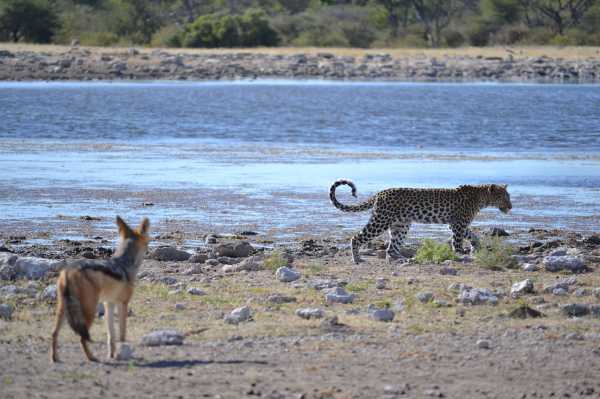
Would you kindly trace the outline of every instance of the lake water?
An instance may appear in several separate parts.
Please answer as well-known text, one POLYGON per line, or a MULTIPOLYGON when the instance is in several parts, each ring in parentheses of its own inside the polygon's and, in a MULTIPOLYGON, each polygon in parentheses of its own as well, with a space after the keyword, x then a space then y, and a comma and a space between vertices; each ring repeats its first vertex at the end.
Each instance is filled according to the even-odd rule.
MULTIPOLYGON (((515 208, 509 216, 490 209, 483 212, 475 224, 513 228, 569 228, 583 232, 600 230, 600 86, 572 85, 353 83, 314 81, 243 81, 237 82, 171 83, 0 83, 0 230, 6 232, 25 225, 42 232, 87 214, 104 218, 97 225, 112 230, 112 217, 117 213, 132 219, 147 214, 159 229, 168 229, 173 220, 185 221, 190 228, 220 231, 252 229, 284 237, 327 233, 335 236, 359 229, 368 218, 368 213, 350 215, 339 212, 328 203, 328 187, 336 178, 351 178, 357 185, 360 199, 387 187, 442 187, 493 182, 508 184, 515 208)), ((437 227, 419 226, 414 235, 437 234, 437 227)), ((339 198, 349 203, 353 199, 340 187, 339 198)))

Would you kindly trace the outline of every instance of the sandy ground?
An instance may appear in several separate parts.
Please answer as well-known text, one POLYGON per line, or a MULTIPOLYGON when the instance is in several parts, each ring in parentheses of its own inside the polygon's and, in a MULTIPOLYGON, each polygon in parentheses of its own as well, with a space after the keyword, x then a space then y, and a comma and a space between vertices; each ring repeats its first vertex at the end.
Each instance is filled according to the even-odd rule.
MULTIPOLYGON (((589 272, 575 275, 576 282, 567 295, 559 296, 544 292, 543 287, 572 275, 542 271, 526 272, 519 269, 490 270, 474 263, 450 262, 457 275, 442 274, 440 264, 389 263, 377 257, 378 242, 372 250, 365 250, 365 264, 353 265, 343 242, 325 238, 278 249, 294 256, 293 267, 301 273, 301 279, 292 283, 278 282, 273 273, 281 259, 267 251, 264 271, 224 273, 219 266, 145 260, 131 307, 128 341, 135 347, 134 359, 126 361, 105 360, 96 364, 86 362, 73 333, 64 327, 60 342, 61 364, 50 365, 48 354, 53 305, 24 295, 10 300, 16 309, 12 321, 0 321, 0 397, 5 398, 111 397, 312 398, 436 397, 459 398, 505 398, 600 397, 600 319, 592 317, 567 318, 559 308, 566 303, 600 304, 600 298, 592 293, 600 286, 600 247, 584 244, 583 238, 564 232, 532 232, 527 240, 545 242, 561 241, 545 247, 563 246, 580 250, 587 259, 589 272), (457 294, 447 288, 453 282, 496 290, 500 299, 498 305, 464 305, 457 302, 457 294), (138 344, 143 334, 160 329, 173 329, 187 333, 183 346, 143 347, 138 344), (326 304, 323 291, 313 288, 320 281, 342 286, 357 297, 352 304, 326 304), (241 304, 250 306, 253 320, 237 325, 223 323, 223 316, 241 304), (397 311, 393 322, 372 321, 367 312, 367 305, 388 306, 397 311), (534 280, 534 293, 515 299, 508 296, 512 283, 527 278, 534 280), (326 319, 304 320, 295 315, 296 308, 319 307, 325 311, 326 319), (544 317, 520 319, 508 315, 523 304, 542 311, 544 317), (448 304, 422 303, 414 297, 421 292, 431 292, 436 299, 448 304), (276 304, 268 299, 273 293, 293 297, 295 302, 276 304), (186 288, 199 287, 205 295, 189 295, 186 288), (385 278, 385 288, 377 289, 375 280, 385 278), (489 348, 481 348, 479 340, 487 340, 489 348), (175 304, 183 304, 183 309, 175 310, 175 304)), ((97 320, 92 329, 93 351, 101 357, 106 351, 103 320, 97 320)), ((57 250, 72 255, 79 244, 72 242, 57 250)), ((174 235, 162 234, 159 243, 172 244, 174 235)), ((39 292, 53 279, 33 284, 39 292)), ((29 281, 0 282, 28 286, 29 281)), ((20 248, 21 253, 32 252, 33 248, 20 248)), ((250 238, 258 248, 259 236, 250 238)), ((528 255, 545 254, 535 250, 528 255)))
MULTIPOLYGON (((295 54, 306 54, 331 53, 337 56, 350 56, 359 57, 369 54, 377 54, 386 53, 395 58, 461 56, 470 57, 504 57, 511 53, 515 59, 546 56, 552 58, 561 58, 567 60, 578 60, 600 57, 600 47, 550 46, 533 46, 531 47, 469 47, 438 49, 404 48, 396 49, 385 48, 379 49, 337 48, 293 47, 261 48, 209 49, 160 49, 172 54, 233 54, 237 53, 278 54, 286 55, 295 54)), ((0 43, 0 49, 5 49, 14 52, 24 51, 43 52, 51 54, 59 54, 69 51, 72 47, 56 45, 42 45, 14 43, 0 43)), ((88 47, 82 46, 81 49, 86 49, 96 54, 127 54, 130 47, 88 47)), ((148 54, 156 49, 152 48, 135 47, 141 52, 148 54)))

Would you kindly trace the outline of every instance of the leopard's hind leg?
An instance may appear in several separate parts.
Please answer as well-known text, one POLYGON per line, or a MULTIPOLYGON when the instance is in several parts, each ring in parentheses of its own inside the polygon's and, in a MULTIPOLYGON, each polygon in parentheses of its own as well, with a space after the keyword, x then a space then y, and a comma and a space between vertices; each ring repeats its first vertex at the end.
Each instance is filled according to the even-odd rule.
POLYGON ((408 233, 410 227, 409 223, 396 222, 391 225, 389 229, 389 234, 390 240, 386 252, 386 258, 389 262, 401 256, 400 253, 403 241, 408 233))
POLYGON ((352 237, 351 241, 352 253, 352 260, 356 265, 362 261, 359 255, 360 246, 369 242, 374 238, 382 234, 389 226, 389 222, 385 220, 382 214, 378 214, 374 213, 365 227, 359 233, 352 237))

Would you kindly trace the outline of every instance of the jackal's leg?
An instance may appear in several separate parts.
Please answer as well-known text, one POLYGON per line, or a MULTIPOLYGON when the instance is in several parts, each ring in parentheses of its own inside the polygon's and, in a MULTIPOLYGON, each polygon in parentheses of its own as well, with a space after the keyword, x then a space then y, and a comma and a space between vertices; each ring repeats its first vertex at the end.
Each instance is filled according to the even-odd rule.
POLYGON ((126 330, 128 311, 128 303, 125 302, 120 305, 119 312, 119 323, 120 341, 125 343, 126 339, 126 330))
POLYGON ((56 312, 54 329, 52 335, 51 357, 51 361, 55 362, 59 361, 57 352, 58 346, 58 339, 59 333, 65 318, 65 307, 64 302, 60 296, 59 298, 56 312))
POLYGON ((105 316, 107 332, 107 343, 108 351, 107 358, 114 358, 116 350, 115 341, 114 318, 114 304, 107 302, 104 303, 105 311, 105 316))

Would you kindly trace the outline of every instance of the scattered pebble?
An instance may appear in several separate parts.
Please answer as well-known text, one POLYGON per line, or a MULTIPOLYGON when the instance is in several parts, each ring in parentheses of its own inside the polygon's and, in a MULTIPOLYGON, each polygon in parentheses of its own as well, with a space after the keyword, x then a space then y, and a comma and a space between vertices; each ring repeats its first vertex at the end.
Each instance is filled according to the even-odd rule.
POLYGON ((10 320, 12 317, 13 311, 13 307, 9 304, 0 304, 0 319, 10 320))
POLYGON ((152 346, 175 345, 182 345, 184 338, 184 334, 180 332, 173 330, 158 330, 145 335, 141 339, 140 345, 145 346, 152 346))
POLYGON ((433 302, 434 306, 439 307, 451 307, 452 305, 452 304, 445 300, 441 299, 434 299, 433 302))
POLYGON ((149 258, 159 261, 172 261, 176 262, 183 261, 187 261, 191 256, 191 254, 185 251, 179 250, 177 248, 169 246, 164 247, 160 247, 156 249, 150 254, 149 258))
POLYGON ((225 316, 224 321, 228 324, 238 324, 250 320, 251 316, 250 309, 248 306, 245 306, 234 309, 229 315, 225 316))
POLYGON ((175 310, 184 310, 186 307, 184 303, 176 303, 175 306, 175 310))
POLYGON ((300 273, 294 270, 287 267, 281 267, 277 269, 276 274, 277 279, 282 282, 292 282, 298 280, 300 277, 300 273))
POLYGON ((459 295, 458 299, 460 303, 473 305, 486 304, 496 305, 498 302, 498 297, 492 293, 489 289, 468 288, 462 290, 459 295))
POLYGON ((38 299, 42 301, 54 302, 57 298, 57 286, 54 284, 50 284, 52 285, 49 285, 39 294, 38 299))
POLYGON ((529 279, 528 279, 515 283, 512 285, 510 293, 512 298, 517 298, 525 294, 532 293, 534 289, 534 287, 533 280, 529 279))
POLYGON ((457 269, 454 268, 449 266, 444 266, 440 268, 439 273, 442 275, 457 275, 458 273, 457 269))
POLYGON ((376 289, 385 289, 388 281, 386 278, 377 278, 375 284, 376 289))
POLYGON ((262 257, 258 256, 252 256, 236 264, 227 265, 223 266, 222 271, 226 273, 231 273, 243 271, 255 271, 262 270, 263 266, 262 257))
POLYGON ((301 308, 296 310, 295 314, 301 318, 306 319, 316 319, 324 317, 324 313, 325 314, 323 310, 319 308, 301 308))
POLYGON ((568 304, 561 307, 561 311, 565 316, 570 317, 580 317, 588 315, 590 313, 590 309, 588 305, 584 304, 572 303, 574 304, 568 304))
POLYGON ((347 293, 343 287, 335 287, 325 294, 325 298, 327 303, 339 303, 346 304, 351 303, 355 300, 355 295, 347 293))
POLYGON ((268 302, 276 304, 291 303, 296 302, 296 298, 292 296, 287 296, 279 294, 271 294, 267 299, 268 302))
POLYGON ((430 302, 433 298, 433 293, 429 292, 420 292, 416 294, 416 298, 422 303, 426 303, 430 302))
POLYGON ((133 356, 134 351, 133 346, 127 343, 121 342, 117 344, 116 352, 116 356, 117 360, 125 361, 130 360, 134 357, 133 356))
POLYGON ((378 308, 374 305, 369 305, 368 310, 368 314, 370 318, 376 321, 389 322, 393 321, 395 314, 391 309, 385 308, 378 308))
POLYGON ((586 270, 586 266, 582 259, 576 256, 570 255, 565 255, 563 256, 548 256, 544 258, 543 263, 547 271, 552 272, 556 272, 564 270, 570 271, 574 273, 578 273, 582 272, 586 270))
POLYGON ((477 340, 476 344, 479 349, 491 349, 491 344, 489 340, 481 339, 479 340, 477 340))
POLYGON ((200 289, 195 287, 192 287, 187 289, 187 293, 191 295, 197 296, 206 295, 206 293, 200 289))
POLYGON ((539 270, 539 268, 536 264, 530 263, 524 263, 522 266, 522 270, 528 272, 534 272, 539 270))
POLYGON ((193 255, 187 260, 191 263, 200 264, 205 263, 208 259, 208 255, 204 253, 197 253, 193 255))
POLYGON ((213 248, 213 253, 218 257, 224 256, 234 258, 244 258, 250 256, 254 251, 254 247, 246 241, 238 241, 240 242, 226 243, 219 244, 213 248))
POLYGON ((556 296, 564 296, 568 295, 568 291, 564 288, 560 287, 553 289, 552 294, 556 296))

